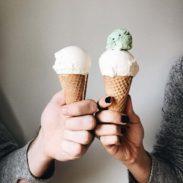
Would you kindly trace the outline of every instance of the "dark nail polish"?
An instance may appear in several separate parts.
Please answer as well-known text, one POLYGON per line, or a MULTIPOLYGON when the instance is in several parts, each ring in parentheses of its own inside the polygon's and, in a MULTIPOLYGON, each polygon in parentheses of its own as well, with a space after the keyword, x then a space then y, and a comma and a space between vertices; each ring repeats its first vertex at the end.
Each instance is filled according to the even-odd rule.
POLYGON ((106 97, 105 100, 106 103, 111 103, 112 102, 112 98, 109 96, 110 97, 106 97))
POLYGON ((124 134, 125 134, 127 129, 126 130, 126 126, 122 126, 121 129, 121 133, 124 134))
POLYGON ((129 119, 127 115, 122 115, 121 118, 121 122, 128 123, 129 121, 129 119))

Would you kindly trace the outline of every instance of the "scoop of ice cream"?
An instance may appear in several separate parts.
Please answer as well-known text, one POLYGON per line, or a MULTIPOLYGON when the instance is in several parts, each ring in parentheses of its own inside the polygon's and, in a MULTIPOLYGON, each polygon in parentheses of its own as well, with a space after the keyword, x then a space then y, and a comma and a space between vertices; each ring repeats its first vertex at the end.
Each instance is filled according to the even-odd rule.
POLYGON ((53 68, 56 72, 58 74, 81 74, 83 75, 88 74, 91 64, 91 59, 89 55, 82 49, 80 47, 74 46, 68 46, 70 47, 66 47, 59 51, 55 53, 55 59, 56 57, 55 63, 53 66, 53 68))
POLYGON ((130 50, 132 47, 132 35, 127 30, 123 29, 118 29, 116 30, 115 30, 108 36, 107 40, 107 44, 106 48, 108 49, 119 50, 130 50))
POLYGON ((136 60, 133 55, 129 52, 128 51, 112 50, 106 50, 101 56, 99 59, 99 64, 102 75, 114 77, 115 76, 135 76, 137 73, 139 69, 139 67, 136 60))

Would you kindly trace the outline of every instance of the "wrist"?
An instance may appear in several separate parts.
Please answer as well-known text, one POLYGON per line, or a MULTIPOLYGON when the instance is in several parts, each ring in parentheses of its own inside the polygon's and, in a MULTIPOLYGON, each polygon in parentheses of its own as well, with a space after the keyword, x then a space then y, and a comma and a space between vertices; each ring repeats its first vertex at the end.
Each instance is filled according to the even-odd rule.
POLYGON ((132 162, 126 162, 125 164, 128 169, 134 177, 139 183, 147 183, 149 179, 151 170, 152 162, 151 158, 148 152, 146 151, 145 150, 143 146, 139 149, 139 150, 137 155, 135 157, 132 162))
POLYGON ((27 154, 28 159, 28 163, 30 171, 31 172, 33 176, 38 177, 42 177, 46 173, 50 166, 52 166, 54 160, 46 155, 45 151, 44 144, 42 136, 42 134, 41 129, 38 135, 32 142, 29 147, 27 154))

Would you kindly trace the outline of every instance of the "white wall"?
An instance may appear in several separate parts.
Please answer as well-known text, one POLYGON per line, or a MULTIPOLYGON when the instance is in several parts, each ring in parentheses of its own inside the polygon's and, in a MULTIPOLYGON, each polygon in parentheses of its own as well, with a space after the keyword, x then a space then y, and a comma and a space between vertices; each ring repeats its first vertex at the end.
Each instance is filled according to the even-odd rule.
MULTIPOLYGON (((138 60, 140 65, 140 72, 133 82, 131 93, 136 111, 141 117, 145 130, 145 144, 148 150, 151 150, 154 142, 154 137, 159 127, 164 88, 170 66, 183 52, 183 0, 141 0, 137 1, 133 0, 115 0, 111 1, 97 0, 34 0, 0 0, 0 72, 1 94, 6 96, 6 102, 9 106, 0 106, 5 117, 8 109, 12 108, 11 114, 16 121, 8 120, 7 125, 17 137, 19 141, 27 140, 33 137, 39 125, 41 112, 46 104, 54 93, 60 89, 59 83, 55 74, 51 67, 54 62, 54 52, 65 46, 72 45, 77 45, 83 47, 92 55, 93 61, 92 69, 90 74, 87 97, 97 99, 104 94, 101 77, 98 66, 98 58, 104 50, 106 37, 114 28, 125 27, 130 30, 133 35, 134 41, 134 47, 132 51, 138 60)), ((116 183, 127 182, 126 169, 106 154, 103 149, 96 140, 84 158, 79 161, 57 164, 56 176, 52 182, 55 183, 109 183, 114 182, 116 183)))

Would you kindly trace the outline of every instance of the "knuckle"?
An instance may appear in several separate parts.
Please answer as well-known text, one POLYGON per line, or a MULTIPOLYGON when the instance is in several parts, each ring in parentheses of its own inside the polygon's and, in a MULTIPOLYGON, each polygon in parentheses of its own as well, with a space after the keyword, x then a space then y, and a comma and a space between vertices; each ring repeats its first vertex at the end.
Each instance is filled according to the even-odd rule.
POLYGON ((65 129, 69 129, 67 130, 71 129, 71 127, 70 122, 66 122, 65 125, 65 129))
POLYGON ((95 117, 98 121, 101 114, 102 111, 99 111, 95 113, 95 117))
POLYGON ((65 118, 64 123, 66 128, 69 127, 71 122, 70 123, 70 118, 65 118))
POLYGON ((77 115, 81 114, 82 110, 81 106, 77 104, 73 103, 74 104, 70 104, 67 109, 67 113, 70 115, 77 115))
POLYGON ((101 142, 106 145, 110 145, 118 143, 118 140, 117 136, 108 136, 101 138, 101 142))
POLYGON ((92 99, 90 103, 89 102, 90 108, 90 109, 92 113, 97 112, 98 108, 97 110, 97 106, 96 101, 95 103, 92 99))
POLYGON ((114 113, 113 116, 113 121, 117 123, 120 123, 121 121, 121 115, 117 113, 114 113))
POLYGON ((112 125, 111 127, 111 131, 114 133, 118 132, 118 129, 117 125, 112 125))
POLYGON ((74 149, 74 153, 73 151, 74 155, 75 156, 81 156, 83 151, 83 146, 81 144, 77 144, 74 149))
POLYGON ((65 121, 65 128, 67 129, 71 129, 75 127, 76 125, 76 123, 74 123, 75 121, 73 123, 73 118, 66 118, 65 121))
POLYGON ((102 144, 107 145, 111 144, 111 140, 109 138, 104 136, 105 137, 101 138, 101 140, 102 144))
POLYGON ((92 138, 90 133, 87 131, 85 131, 83 135, 83 139, 84 143, 83 141, 84 144, 89 144, 90 143, 92 138))
POLYGON ((78 115, 82 113, 82 110, 80 106, 76 106, 78 107, 73 107, 73 109, 72 109, 74 114, 78 114, 78 115))
POLYGON ((101 122, 104 122, 105 120, 105 115, 104 111, 101 111, 96 114, 96 119, 101 122))
POLYGON ((101 132, 101 129, 102 125, 98 125, 95 130, 95 134, 98 136, 100 136, 101 132))
POLYGON ((118 142, 118 140, 117 136, 114 136, 112 139, 112 143, 114 143, 114 144, 118 142))
POLYGON ((63 157, 61 154, 61 153, 54 155, 54 159, 59 160, 57 161, 62 161, 63 157))
POLYGON ((89 116, 88 119, 88 126, 89 130, 91 130, 95 128, 96 126, 96 118, 95 120, 94 116, 89 116))
POLYGON ((80 125, 82 126, 83 130, 91 130, 95 128, 96 124, 95 118, 91 115, 88 115, 83 117, 82 116, 82 120, 80 125))
POLYGON ((101 143, 104 144, 105 144, 105 137, 101 136, 100 139, 101 143))

